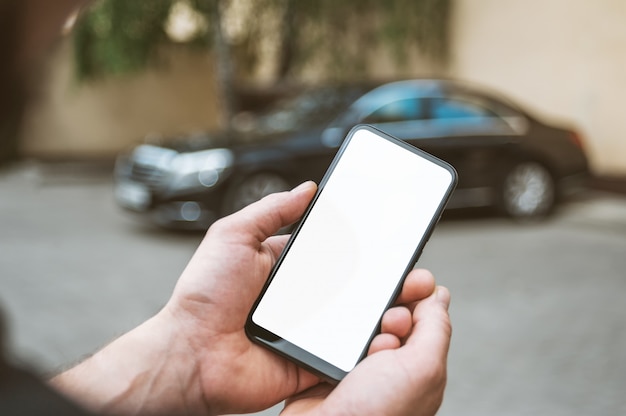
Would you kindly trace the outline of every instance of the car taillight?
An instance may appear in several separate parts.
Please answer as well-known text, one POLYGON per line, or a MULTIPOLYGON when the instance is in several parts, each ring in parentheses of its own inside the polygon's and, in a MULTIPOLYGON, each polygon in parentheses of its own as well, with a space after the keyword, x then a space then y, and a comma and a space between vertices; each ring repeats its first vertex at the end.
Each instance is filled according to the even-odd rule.
POLYGON ((584 144, 581 136, 576 132, 570 132, 569 137, 570 141, 575 144, 578 148, 582 149, 584 148, 584 144))

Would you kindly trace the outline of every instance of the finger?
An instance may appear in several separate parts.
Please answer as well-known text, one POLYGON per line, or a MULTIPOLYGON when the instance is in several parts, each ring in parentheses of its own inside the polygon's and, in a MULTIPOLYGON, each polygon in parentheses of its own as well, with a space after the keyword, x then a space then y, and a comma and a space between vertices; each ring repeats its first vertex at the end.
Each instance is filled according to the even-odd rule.
POLYGON ((413 313, 414 326, 412 331, 406 342, 406 351, 408 355, 407 359, 427 359, 431 364, 440 363, 445 364, 449 348, 452 330, 448 310, 450 299, 449 291, 444 287, 438 286, 432 295, 418 303, 413 313))
POLYGON ((450 303, 451 296, 449 290, 444 286, 438 286, 437 285, 435 293, 436 292, 437 301, 445 308, 446 312, 448 311, 450 303))
POLYGON ((368 350, 368 355, 372 354, 379 351, 387 349, 395 349, 400 347, 402 343, 401 340, 409 334, 412 326, 412 315, 408 308, 404 307, 394 307, 386 311, 381 321, 381 333, 376 336, 372 341, 368 350))
POLYGON ((271 194, 256 202, 245 207, 241 210, 215 223, 213 228, 223 229, 226 236, 238 236, 236 237, 247 236, 253 239, 253 243, 259 244, 274 234, 281 228, 292 224, 301 217, 312 198, 317 187, 314 182, 308 181, 288 192, 282 192, 271 194))
POLYGON ((410 311, 405 307, 392 307, 384 313, 381 322, 381 333, 387 333, 401 339, 409 335, 412 327, 412 316, 410 311))
POLYGON ((285 246, 290 236, 285 234, 281 235, 277 235, 269 237, 264 243, 268 246, 274 257, 274 260, 278 258, 285 246))
POLYGON ((400 348, 401 344, 401 340, 397 337, 391 334, 387 333, 381 333, 374 337, 369 347, 367 355, 371 355, 380 351, 400 348))
POLYGON ((405 280, 400 294, 395 304, 410 304, 416 302, 429 296, 435 291, 435 280, 431 272, 425 269, 414 269, 409 274, 405 280))

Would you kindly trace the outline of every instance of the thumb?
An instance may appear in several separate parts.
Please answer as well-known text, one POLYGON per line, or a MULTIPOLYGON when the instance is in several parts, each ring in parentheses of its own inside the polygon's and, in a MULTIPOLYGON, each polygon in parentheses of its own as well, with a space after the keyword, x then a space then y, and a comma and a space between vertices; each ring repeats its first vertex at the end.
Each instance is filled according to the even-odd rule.
POLYGON ((229 229, 232 235, 243 235, 250 236, 256 242, 262 242, 282 228, 295 222, 301 217, 316 191, 317 185, 312 181, 307 181, 290 191, 271 194, 245 207, 241 210, 223 219, 227 229, 229 229))
POLYGON ((438 286, 431 296, 418 302, 413 313, 414 327, 412 332, 406 342, 406 351, 411 359, 423 361, 421 366, 434 365, 439 365, 445 371, 452 330, 448 310, 450 299, 449 291, 444 287, 438 286))

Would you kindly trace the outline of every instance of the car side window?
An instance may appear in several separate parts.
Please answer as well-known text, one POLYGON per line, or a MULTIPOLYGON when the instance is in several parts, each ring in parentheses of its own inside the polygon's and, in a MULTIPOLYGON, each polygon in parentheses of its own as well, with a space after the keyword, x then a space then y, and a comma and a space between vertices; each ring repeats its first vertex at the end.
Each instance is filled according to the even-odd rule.
POLYGON ((385 123, 406 121, 419 119, 422 118, 422 108, 420 100, 416 98, 411 99, 404 99, 391 102, 380 107, 371 113, 363 119, 363 122, 375 124, 378 123, 385 123))
POLYGON ((514 119, 507 119, 502 117, 499 113, 486 103, 458 97, 435 97, 428 99, 428 117, 433 127, 438 129, 442 129, 449 135, 500 134, 510 134, 518 130, 513 124, 514 119))
POLYGON ((432 119, 443 120, 449 120, 480 121, 481 119, 497 117, 493 112, 485 108, 469 102, 456 99, 444 98, 432 98, 430 101, 430 116, 432 119))

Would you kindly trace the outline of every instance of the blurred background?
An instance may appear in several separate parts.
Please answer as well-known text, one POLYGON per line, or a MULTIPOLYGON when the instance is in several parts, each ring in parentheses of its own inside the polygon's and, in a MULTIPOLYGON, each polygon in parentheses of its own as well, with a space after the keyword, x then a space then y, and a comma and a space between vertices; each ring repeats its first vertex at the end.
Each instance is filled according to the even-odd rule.
POLYGON ((225 113, 237 111, 235 89, 274 87, 278 84, 325 81, 443 76, 473 81, 495 89, 544 116, 575 123, 585 136, 594 174, 624 175, 625 127, 620 121, 619 108, 626 81, 622 74, 626 63, 623 51, 626 35, 622 23, 625 8, 620 0, 595 2, 551 0, 537 8, 518 1, 470 1, 436 0, 377 2, 300 2, 285 0, 246 1, 242 0, 221 1, 217 18, 209 1, 160 1, 150 2, 100 2, 79 21, 69 20, 66 30, 41 70, 37 101, 30 110, 20 146, 23 155, 52 158, 87 157, 110 157, 148 134, 178 134, 217 128, 226 119, 225 113), (216 31, 213 19, 219 19, 221 30, 216 31))
MULTIPOLYGON (((626 318, 621 298, 626 289, 626 127, 619 110, 626 85, 626 3, 620 0, 549 0, 534 4, 518 0, 308 1, 282 0, 103 0, 83 4, 69 12, 50 49, 19 71, 28 81, 29 100, 19 130, 0 128, 0 305, 5 309, 11 350, 43 374, 59 371, 155 313, 166 301, 177 278, 203 235, 197 233, 218 217, 271 191, 290 187, 303 177, 316 178, 336 149, 338 135, 357 122, 370 122, 452 162, 462 177, 454 210, 448 210, 420 260, 453 292, 452 318, 455 330, 450 357, 449 387, 440 415, 626 414, 626 318), (307 154, 318 158, 296 171, 293 166, 307 154), (420 80, 409 84, 394 84, 398 80, 420 80)), ((33 38, 55 6, 43 1, 10 2, 20 36, 5 36, 5 41, 33 38)))

